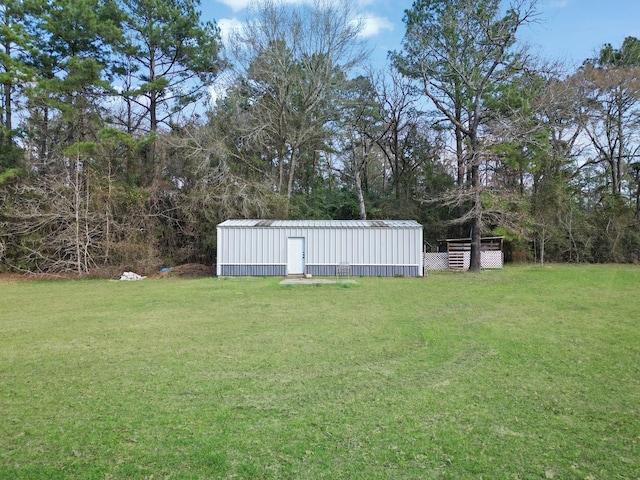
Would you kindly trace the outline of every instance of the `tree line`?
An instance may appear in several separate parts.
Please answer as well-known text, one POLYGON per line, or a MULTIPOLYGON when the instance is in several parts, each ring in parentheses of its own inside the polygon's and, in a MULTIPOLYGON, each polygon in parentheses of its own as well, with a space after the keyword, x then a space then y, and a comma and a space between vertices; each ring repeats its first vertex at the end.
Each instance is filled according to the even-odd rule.
POLYGON ((264 0, 252 5, 249 20, 223 43, 216 23, 202 21, 198 0, 5 0, 0 9, 0 268, 27 271, 74 271, 83 274, 102 268, 124 268, 147 272, 162 266, 190 262, 213 263, 216 251, 215 225, 228 218, 415 219, 424 225, 427 243, 434 246, 440 238, 472 238, 472 269, 479 268, 480 236, 504 235, 510 258, 518 260, 586 262, 636 262, 640 256, 640 166, 639 153, 640 41, 630 36, 619 46, 603 45, 598 53, 572 72, 532 55, 517 37, 521 29, 537 19, 536 0, 416 0, 404 14, 405 34, 401 51, 389 52, 387 68, 375 72, 368 64, 368 52, 350 4, 323 0, 295 5, 264 0))

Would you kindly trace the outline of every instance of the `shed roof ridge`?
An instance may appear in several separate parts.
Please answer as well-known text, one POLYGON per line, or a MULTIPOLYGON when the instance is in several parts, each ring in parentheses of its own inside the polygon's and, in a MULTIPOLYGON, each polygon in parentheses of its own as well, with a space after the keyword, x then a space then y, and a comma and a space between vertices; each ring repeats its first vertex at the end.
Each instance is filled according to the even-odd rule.
POLYGON ((417 221, 404 219, 348 220, 319 220, 315 219, 299 220, 259 219, 228 219, 218 225, 224 227, 279 227, 283 228, 290 227, 298 227, 319 228, 323 227, 340 228, 351 228, 356 227, 367 228, 412 227, 422 227, 417 221))

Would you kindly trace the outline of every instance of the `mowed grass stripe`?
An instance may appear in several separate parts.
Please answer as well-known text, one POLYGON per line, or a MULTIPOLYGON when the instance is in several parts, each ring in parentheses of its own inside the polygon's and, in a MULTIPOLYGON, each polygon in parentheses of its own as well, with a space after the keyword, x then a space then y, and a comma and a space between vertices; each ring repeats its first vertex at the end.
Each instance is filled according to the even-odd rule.
POLYGON ((640 272, 636 266, 523 266, 477 274, 433 273, 423 279, 359 278, 357 285, 281 286, 275 278, 147 280, 141 282, 67 281, 0 284, 0 478, 453 478, 638 478, 640 459, 640 317, 637 306, 640 272))

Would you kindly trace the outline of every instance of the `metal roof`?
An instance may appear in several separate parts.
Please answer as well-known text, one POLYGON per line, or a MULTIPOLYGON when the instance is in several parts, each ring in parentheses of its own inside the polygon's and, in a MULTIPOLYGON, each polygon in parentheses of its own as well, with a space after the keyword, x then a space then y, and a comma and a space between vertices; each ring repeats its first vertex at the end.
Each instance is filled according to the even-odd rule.
POLYGON ((223 222, 217 226, 222 227, 249 228, 264 228, 268 227, 275 228, 423 228, 420 224, 413 220, 282 220, 248 219, 243 220, 235 219, 231 219, 223 222))

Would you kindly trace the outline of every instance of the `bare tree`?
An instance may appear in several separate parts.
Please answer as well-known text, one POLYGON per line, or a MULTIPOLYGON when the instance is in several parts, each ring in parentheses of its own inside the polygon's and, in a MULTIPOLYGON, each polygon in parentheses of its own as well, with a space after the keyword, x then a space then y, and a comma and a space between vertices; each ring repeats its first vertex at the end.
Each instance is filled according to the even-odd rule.
POLYGON ((617 50, 608 45, 601 50, 599 58, 588 61, 577 75, 583 86, 586 96, 585 108, 586 114, 585 131, 589 138, 595 151, 593 162, 605 164, 608 172, 611 195, 619 197, 622 192, 623 181, 628 172, 628 164, 632 162, 640 151, 640 145, 637 131, 640 100, 640 40, 630 37, 623 42, 621 49, 617 50))
POLYGON ((372 133, 376 143, 385 156, 391 171, 395 199, 408 198, 411 194, 410 186, 416 172, 427 158, 416 147, 425 136, 428 129, 425 120, 425 114, 418 108, 419 100, 419 93, 409 81, 394 69, 387 78, 379 78, 374 82, 377 86, 377 101, 382 127, 372 133))
POLYGON ((255 6, 243 28, 232 36, 230 51, 235 61, 238 89, 246 98, 246 109, 250 115, 250 120, 245 126, 244 135, 253 142, 263 146, 263 151, 271 152, 277 173, 277 190, 288 198, 294 193, 298 164, 307 150, 307 158, 313 158, 313 153, 327 136, 326 125, 337 118, 336 103, 339 98, 338 91, 344 83, 348 72, 366 58, 366 52, 358 36, 361 27, 354 19, 353 11, 350 4, 319 0, 312 4, 292 5, 267 0, 255 6))
POLYGON ((536 0, 513 0, 504 12, 500 0, 417 0, 406 13, 405 20, 407 28, 404 43, 404 54, 395 54, 395 62, 401 71, 420 82, 422 92, 444 118, 465 141, 464 164, 469 171, 469 182, 465 185, 459 185, 459 199, 460 203, 470 200, 469 216, 472 242, 470 270, 480 270, 480 238, 483 227, 480 168, 483 157, 488 151, 482 130, 488 118, 487 98, 495 86, 511 78, 514 73, 522 69, 526 59, 522 52, 516 51, 516 33, 519 28, 535 19, 536 0))

